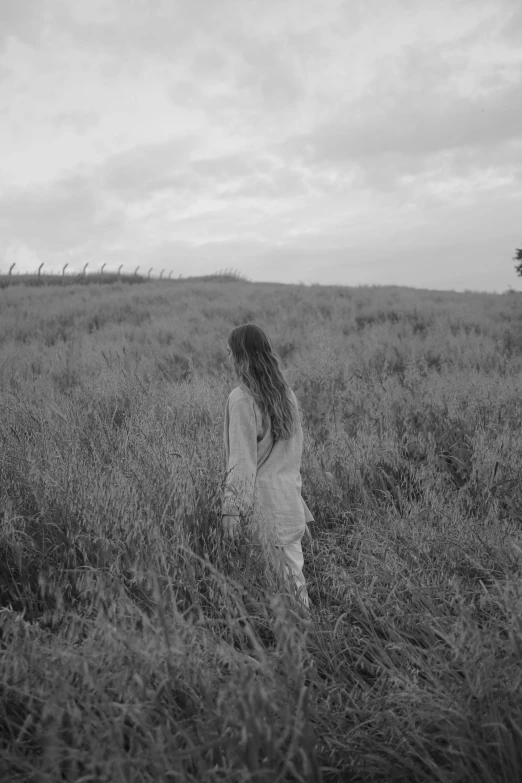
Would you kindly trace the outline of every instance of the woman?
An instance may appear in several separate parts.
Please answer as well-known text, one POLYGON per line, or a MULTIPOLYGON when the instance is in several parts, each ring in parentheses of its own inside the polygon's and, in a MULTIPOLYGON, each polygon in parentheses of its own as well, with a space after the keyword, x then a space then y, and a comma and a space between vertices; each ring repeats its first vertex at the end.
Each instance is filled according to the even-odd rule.
POLYGON ((313 517, 301 496, 301 480, 300 471, 303 441, 303 436, 296 397, 282 374, 277 357, 264 331, 254 324, 245 324, 234 329, 228 337, 228 350, 240 384, 229 395, 225 414, 224 435, 227 475, 223 501, 222 520, 225 535, 234 539, 242 518, 252 515, 259 525, 270 527, 276 546, 305 606, 309 604, 303 571, 302 537, 313 517))

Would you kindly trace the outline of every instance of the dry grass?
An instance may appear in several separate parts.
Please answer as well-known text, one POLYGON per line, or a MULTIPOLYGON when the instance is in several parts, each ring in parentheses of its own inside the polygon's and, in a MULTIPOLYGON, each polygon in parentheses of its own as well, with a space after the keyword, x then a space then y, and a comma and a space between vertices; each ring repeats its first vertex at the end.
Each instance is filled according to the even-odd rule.
POLYGON ((11 288, 0 290, 0 772, 9 781, 345 781, 514 783, 522 778, 522 433, 521 426, 522 314, 517 297, 379 289, 310 288, 212 281, 175 284, 11 288), (220 488, 223 477, 221 433, 224 402, 233 382, 225 363, 225 338, 232 325, 255 319, 272 334, 304 411, 303 491, 316 519, 312 541, 305 540, 306 572, 313 609, 311 618, 303 618, 290 597, 283 596, 270 561, 246 531, 236 547, 221 540, 218 530, 220 488))

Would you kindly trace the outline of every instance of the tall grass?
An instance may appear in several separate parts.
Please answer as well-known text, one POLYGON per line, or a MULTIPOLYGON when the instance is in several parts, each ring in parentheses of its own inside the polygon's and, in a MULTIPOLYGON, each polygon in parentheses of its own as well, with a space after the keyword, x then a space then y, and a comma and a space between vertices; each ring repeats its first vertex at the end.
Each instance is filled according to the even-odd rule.
POLYGON ((510 782, 522 779, 522 442, 521 419, 522 323, 518 300, 509 296, 463 295, 395 289, 308 288, 208 281, 160 288, 155 284, 0 290, 0 774, 12 781, 444 781, 510 782), (313 610, 308 618, 284 591, 272 560, 246 529, 234 545, 219 537, 223 406, 233 382, 225 361, 227 331, 247 319, 261 323, 274 338, 304 412, 303 493, 315 516, 313 540, 305 539, 305 568, 313 610))

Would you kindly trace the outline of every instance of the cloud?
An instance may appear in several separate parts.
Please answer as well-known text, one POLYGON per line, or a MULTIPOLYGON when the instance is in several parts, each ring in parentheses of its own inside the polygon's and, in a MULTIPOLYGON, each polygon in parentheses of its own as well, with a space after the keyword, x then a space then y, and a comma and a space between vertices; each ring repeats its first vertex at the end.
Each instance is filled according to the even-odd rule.
POLYGON ((391 284, 442 289, 447 288, 493 290, 502 291, 516 282, 510 257, 520 240, 519 222, 520 198, 495 193, 487 203, 454 205, 448 203, 437 214, 438 223, 426 221, 422 213, 413 216, 403 224, 374 219, 362 232, 352 236, 341 225, 328 227, 309 237, 306 243, 298 236, 268 248, 252 263, 251 273, 256 279, 313 282, 332 285, 347 279, 353 284, 391 284), (496 215, 495 226, 491 220, 492 214, 496 215))
POLYGON ((12 191, 0 197, 0 226, 4 235, 12 241, 22 243, 45 258, 53 254, 59 254, 78 247, 98 246, 105 241, 115 240, 121 230, 123 219, 122 214, 116 210, 104 210, 88 180, 80 176, 71 176, 61 180, 47 188, 42 188, 37 191, 28 190, 12 191))
MULTIPOLYGON (((261 252, 266 249, 266 243, 258 240, 253 242, 238 239, 215 241, 202 239, 198 242, 178 240, 163 240, 152 243, 148 247, 134 249, 132 253, 133 261, 142 265, 149 265, 156 269, 166 268, 185 273, 207 273, 223 267, 234 267, 238 260, 247 262, 260 256, 261 252)), ((128 260, 127 250, 117 249, 111 255, 112 263, 128 260)))
POLYGON ((82 134, 86 133, 94 128, 99 124, 100 116, 96 111, 63 111, 56 114, 53 120, 54 125, 58 127, 68 127, 82 134))
MULTIPOLYGON (((226 199, 217 207, 213 197, 220 192, 226 192, 230 198, 237 197, 242 186, 251 181, 259 182, 265 169, 272 171, 268 161, 246 159, 240 155, 190 158, 191 152, 197 149, 197 141, 190 137, 175 137, 162 143, 141 145, 109 157, 98 165, 81 167, 73 174, 61 178, 45 187, 6 189, 0 199, 0 228, 11 243, 21 243, 44 258, 70 250, 87 252, 98 249, 110 254, 119 245, 132 242, 132 254, 145 253, 158 242, 173 242, 168 238, 173 226, 179 226, 176 231, 196 236, 199 241, 212 242, 212 236, 221 237, 231 231, 240 231, 236 217, 224 214, 226 199)), ((259 220, 259 209, 249 206, 250 219, 259 220)), ((180 240, 182 247, 189 248, 191 241, 180 240)))
POLYGON ((8 80, 12 79, 13 73, 12 69, 6 66, 4 66, 0 64, 0 87, 2 83, 3 82, 8 83, 8 80))
POLYGON ((66 0, 55 0, 62 11, 54 17, 61 29, 80 43, 94 51, 103 52, 109 51, 128 57, 154 59, 171 59, 193 44, 195 36, 201 40, 206 34, 219 33, 230 18, 231 9, 240 8, 235 0, 222 0, 218 3, 210 3, 206 0, 154 0, 138 0, 132 3, 111 0, 95 3, 91 0, 85 4, 71 4, 66 0))
POLYGON ((241 64, 236 79, 236 83, 240 89, 244 89, 256 96, 256 100, 261 100, 268 110, 291 110, 304 94, 304 86, 298 60, 295 54, 285 41, 278 40, 264 41, 251 38, 236 47, 241 53, 241 64))
POLYGON ((258 202, 268 200, 272 203, 280 203, 287 200, 306 195, 309 189, 304 172, 288 166, 281 165, 276 168, 268 167, 264 170, 258 170, 249 177, 243 179, 226 191, 228 197, 234 199, 252 199, 258 202))
POLYGON ((99 175, 105 188, 128 202, 138 200, 142 201, 159 191, 175 187, 179 180, 179 176, 189 155, 197 146, 197 139, 193 137, 175 137, 160 143, 139 145, 112 156, 99 167, 99 175))
MULTIPOLYGON (((430 84, 431 78, 420 65, 424 59, 418 52, 410 53, 396 75, 399 86, 392 91, 377 78, 366 96, 359 101, 343 105, 329 120, 320 123, 310 131, 287 141, 286 150, 299 149, 306 162, 311 164, 334 163, 356 163, 379 156, 396 155, 412 158, 429 156, 443 152, 494 147, 516 139, 522 140, 522 71, 516 84, 506 84, 481 96, 460 97, 437 92, 430 84), (416 70, 426 78, 424 86, 415 84, 406 74, 416 70)), ((440 81, 450 67, 441 63, 438 70, 440 81)))
POLYGON ((315 7, 311 0, 285 0, 285 11, 282 15, 279 5, 270 1, 262 5, 252 0, 221 0, 218 4, 202 0, 179 0, 175 3, 159 0, 154 3, 138 1, 131 5, 114 2, 104 4, 113 11, 98 19, 93 13, 85 14, 72 5, 54 18, 54 23, 80 46, 88 49, 101 56, 110 51, 113 61, 104 65, 108 73, 127 68, 151 68, 168 64, 172 75, 169 93, 173 102, 187 106, 200 105, 203 97, 213 111, 223 109, 223 102, 232 102, 241 114, 233 119, 248 125, 258 121, 265 109, 277 112, 289 111, 306 93, 306 65, 313 67, 313 55, 320 47, 319 36, 312 33, 317 27, 317 16, 309 11, 315 7))
POLYGON ((45 9, 45 3, 40 0, 14 0, 0 3, 0 54, 10 38, 15 38, 27 45, 34 46, 39 42, 42 29, 46 18, 45 9))
POLYGON ((519 46, 522 35, 522 9, 519 4, 518 0, 514 0, 513 4, 514 6, 499 33, 508 40, 519 46))
POLYGON ((478 176, 491 177, 491 181, 515 181, 521 169, 522 125, 522 60, 505 73, 499 65, 489 69, 489 79, 472 85, 454 77, 462 73, 455 65, 455 47, 453 43, 447 47, 409 46, 396 55, 384 58, 361 97, 344 99, 325 119, 314 122, 308 130, 289 135, 279 148, 278 155, 319 174, 330 171, 342 191, 370 188, 399 195, 419 193, 431 183, 470 178, 470 183, 478 176))
POLYGON ((415 0, 327 0, 265 0, 153 0, 90 0, 84 4, 60 0, 0 1, 0 110, 8 119, 0 130, 0 225, 3 242, 46 257, 100 258, 166 266, 182 264, 207 272, 218 266, 243 266, 253 277, 304 277, 301 260, 306 258, 308 280, 330 258, 332 275, 363 274, 364 266, 343 266, 342 258, 357 252, 369 271, 373 259, 393 258, 393 269, 401 275, 400 251, 422 252, 427 233, 435 245, 439 231, 461 248, 466 244, 457 219, 477 225, 477 240, 491 254, 493 228, 500 220, 508 237, 522 173, 522 57, 515 32, 521 21, 517 0, 442 0, 436 4, 415 0))
POLYGON ((202 158, 197 158, 191 161, 190 166, 191 170, 197 174, 215 180, 219 180, 223 178, 226 180, 248 177, 254 172, 256 165, 254 160, 250 157, 240 154, 231 154, 219 156, 202 158))

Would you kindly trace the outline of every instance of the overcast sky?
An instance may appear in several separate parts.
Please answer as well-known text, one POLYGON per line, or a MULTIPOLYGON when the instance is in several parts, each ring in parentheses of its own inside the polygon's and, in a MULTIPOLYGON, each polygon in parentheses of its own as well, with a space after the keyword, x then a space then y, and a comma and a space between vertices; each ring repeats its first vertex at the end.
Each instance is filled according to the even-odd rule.
POLYGON ((32 271, 41 262, 52 269, 108 266, 187 275, 234 268, 255 280, 357 284, 390 283, 428 288, 493 290, 522 289, 510 258, 522 242, 522 2, 513 0, 0 0, 0 271, 15 261, 18 269, 32 271))

